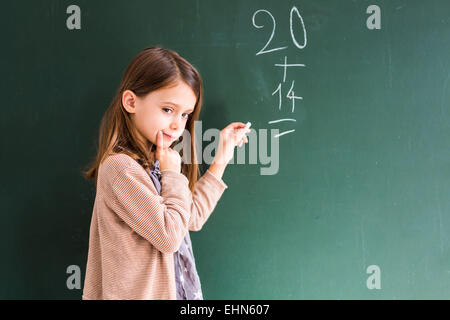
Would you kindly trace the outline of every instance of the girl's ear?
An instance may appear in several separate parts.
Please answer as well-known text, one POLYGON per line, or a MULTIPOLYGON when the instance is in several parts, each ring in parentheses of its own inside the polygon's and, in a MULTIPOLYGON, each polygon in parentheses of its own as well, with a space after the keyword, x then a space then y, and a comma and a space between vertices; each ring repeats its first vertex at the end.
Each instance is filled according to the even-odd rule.
POLYGON ((135 105, 136 99, 136 95, 130 90, 126 90, 123 92, 122 99, 122 104, 128 113, 134 113, 136 112, 135 105))

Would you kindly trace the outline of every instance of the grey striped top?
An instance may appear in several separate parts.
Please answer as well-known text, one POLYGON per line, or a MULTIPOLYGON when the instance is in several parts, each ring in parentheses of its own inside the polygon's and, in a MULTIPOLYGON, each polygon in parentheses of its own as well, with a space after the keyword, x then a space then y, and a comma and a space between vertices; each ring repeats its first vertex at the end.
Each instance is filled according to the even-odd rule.
MULTIPOLYGON (((178 251, 174 253, 175 279, 176 283, 176 292, 177 300, 203 300, 200 280, 196 269, 191 240, 189 234, 188 230, 183 240, 178 251)), ((160 166, 159 160, 156 160, 150 171, 150 176, 152 179, 159 194, 161 193, 161 185, 160 181, 161 177, 160 166)))

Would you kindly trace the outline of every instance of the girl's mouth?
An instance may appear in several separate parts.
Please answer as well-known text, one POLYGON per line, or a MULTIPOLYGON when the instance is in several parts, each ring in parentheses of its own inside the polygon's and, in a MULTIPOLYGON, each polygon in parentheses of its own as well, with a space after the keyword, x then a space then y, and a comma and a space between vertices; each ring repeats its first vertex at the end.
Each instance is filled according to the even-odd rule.
POLYGON ((164 136, 169 139, 171 140, 174 138, 172 136, 167 134, 163 132, 164 136))

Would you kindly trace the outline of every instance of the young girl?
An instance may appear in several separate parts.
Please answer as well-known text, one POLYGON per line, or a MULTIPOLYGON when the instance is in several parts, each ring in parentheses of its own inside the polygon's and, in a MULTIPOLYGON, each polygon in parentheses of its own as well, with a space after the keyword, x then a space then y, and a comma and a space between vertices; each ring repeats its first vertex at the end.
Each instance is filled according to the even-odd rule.
POLYGON ((226 166, 233 156, 234 148, 248 142, 245 134, 250 131, 242 122, 231 123, 220 132, 219 146, 212 164, 200 179, 195 150, 194 121, 198 119, 202 105, 203 91, 201 77, 195 68, 174 51, 158 47, 150 47, 140 52, 131 62, 124 74, 119 88, 101 123, 97 157, 84 175, 96 181, 96 195, 90 229, 89 249, 83 295, 82 299, 202 299, 201 285, 196 269, 189 232, 200 230, 209 217, 227 186, 221 179, 226 166), (191 136, 190 149, 193 160, 183 164, 180 154, 172 149, 186 128, 191 136))

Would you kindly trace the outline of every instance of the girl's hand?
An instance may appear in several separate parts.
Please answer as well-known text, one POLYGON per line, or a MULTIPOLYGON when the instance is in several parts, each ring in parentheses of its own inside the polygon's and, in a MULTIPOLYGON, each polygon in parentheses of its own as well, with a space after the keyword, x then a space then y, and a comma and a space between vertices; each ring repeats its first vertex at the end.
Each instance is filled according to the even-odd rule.
POLYGON ((157 136, 157 142, 155 154, 156 159, 160 161, 160 170, 167 170, 165 169, 173 170, 179 173, 181 172, 181 158, 178 152, 168 147, 164 147, 164 142, 163 133, 160 131, 158 131, 157 136))
POLYGON ((246 124, 239 122, 235 122, 230 124, 226 127, 220 132, 220 136, 218 149, 215 157, 213 162, 220 164, 227 164, 233 157, 234 153, 234 149, 237 145, 242 146, 243 143, 248 143, 248 140, 246 136, 246 133, 250 132, 250 129, 246 129, 246 124))

